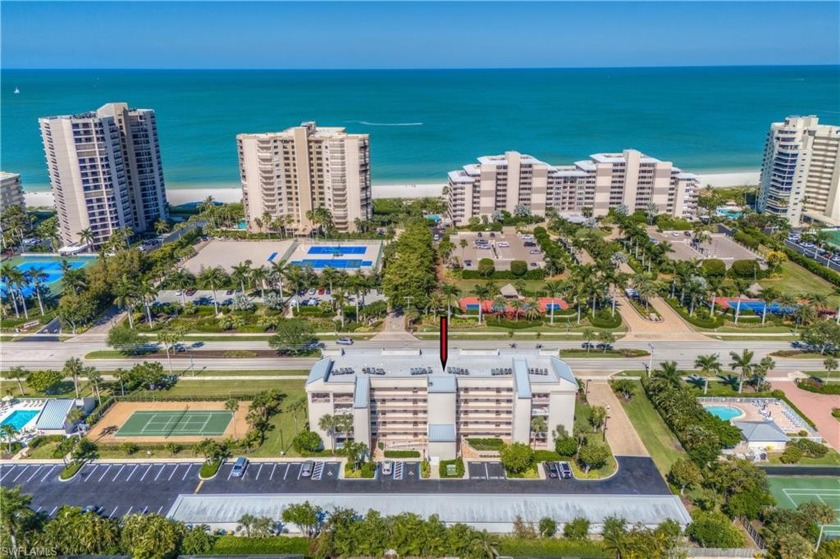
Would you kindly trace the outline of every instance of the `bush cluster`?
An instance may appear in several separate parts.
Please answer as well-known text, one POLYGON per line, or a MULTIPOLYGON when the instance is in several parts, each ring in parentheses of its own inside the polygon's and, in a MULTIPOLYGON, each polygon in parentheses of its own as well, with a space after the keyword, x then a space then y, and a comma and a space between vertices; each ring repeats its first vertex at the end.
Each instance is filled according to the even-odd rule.
POLYGON ((812 378, 808 378, 797 381, 798 388, 815 393, 833 395, 840 395, 840 383, 824 383, 812 378))
POLYGON ((385 450, 384 453, 385 458, 420 458, 420 452, 415 450, 385 450))
POLYGON ((497 270, 488 275, 483 274, 476 270, 463 270, 459 273, 461 278, 467 280, 483 279, 500 280, 513 280, 517 279, 536 280, 543 280, 546 276, 546 272, 542 269, 530 269, 522 276, 516 276, 512 271, 501 271, 497 270))
POLYGON ((463 460, 460 458, 456 458, 458 459, 444 461, 440 461, 439 468, 439 474, 441 478, 445 478, 452 477, 447 475, 447 466, 453 464, 456 466, 455 478, 463 478, 465 473, 465 468, 463 460))
POLYGON ((621 327, 621 316, 617 311, 614 316, 611 315, 611 311, 608 309, 601 309, 596 312, 594 317, 590 317, 590 322, 593 327, 610 329, 621 327))
POLYGON ((504 445, 504 440, 497 438, 468 438, 467 441, 470 446, 476 450, 483 451, 499 451, 504 445))

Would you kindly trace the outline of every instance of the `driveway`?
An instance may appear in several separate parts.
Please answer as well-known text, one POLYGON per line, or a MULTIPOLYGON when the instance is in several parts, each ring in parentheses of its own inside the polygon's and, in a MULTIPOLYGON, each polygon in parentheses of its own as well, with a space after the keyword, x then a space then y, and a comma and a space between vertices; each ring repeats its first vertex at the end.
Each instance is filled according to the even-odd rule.
POLYGON ((614 455, 625 456, 637 456, 646 457, 650 455, 642 442, 624 409, 607 382, 599 382, 593 381, 588 383, 588 400, 590 404, 604 407, 608 410, 606 435, 607 441, 614 455))
POLYGON ((840 407, 840 396, 818 394, 799 389, 794 382, 773 382, 772 387, 783 391, 788 399, 792 402, 816 424, 818 432, 825 438, 827 444, 840 452, 840 422, 831 415, 832 408, 840 407))

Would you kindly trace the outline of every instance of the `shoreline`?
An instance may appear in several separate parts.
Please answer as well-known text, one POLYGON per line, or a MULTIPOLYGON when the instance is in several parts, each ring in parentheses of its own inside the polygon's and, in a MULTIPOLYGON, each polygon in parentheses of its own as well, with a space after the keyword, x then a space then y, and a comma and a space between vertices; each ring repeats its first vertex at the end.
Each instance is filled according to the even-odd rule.
MULTIPOLYGON (((223 186, 216 184, 209 188, 180 188, 176 185, 167 188, 167 198, 170 204, 175 206, 204 200, 209 196, 222 203, 232 203, 241 202, 241 191, 238 185, 223 186)), ((372 184, 372 193, 374 198, 396 198, 409 199, 441 196, 445 183, 404 183, 400 184, 372 184)), ((697 174, 702 188, 709 186, 718 188, 758 184, 760 171, 741 171, 736 172, 697 174)), ((54 200, 51 190, 24 193, 28 207, 54 207, 54 200)))

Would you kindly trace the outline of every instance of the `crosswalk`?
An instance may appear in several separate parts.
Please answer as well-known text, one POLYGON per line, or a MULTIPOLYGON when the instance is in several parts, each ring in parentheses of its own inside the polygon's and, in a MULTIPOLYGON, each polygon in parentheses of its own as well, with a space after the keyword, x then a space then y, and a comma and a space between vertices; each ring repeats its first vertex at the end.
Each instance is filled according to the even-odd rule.
POLYGON ((402 480, 404 472, 404 466, 402 462, 397 462, 394 464, 393 477, 394 480, 402 480))
POLYGON ((320 462, 315 462, 312 474, 310 479, 317 481, 322 479, 324 468, 324 462, 320 462))

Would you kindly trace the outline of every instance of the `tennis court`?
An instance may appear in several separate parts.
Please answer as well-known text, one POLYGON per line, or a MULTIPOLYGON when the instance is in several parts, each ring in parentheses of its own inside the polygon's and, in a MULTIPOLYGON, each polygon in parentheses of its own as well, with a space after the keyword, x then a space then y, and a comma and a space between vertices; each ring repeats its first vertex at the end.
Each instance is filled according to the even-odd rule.
POLYGON ((232 412, 226 411, 209 411, 205 410, 193 411, 186 408, 180 411, 136 411, 131 416, 116 433, 117 437, 157 437, 204 436, 215 436, 222 435, 227 428, 233 416, 232 412))
MULTIPOLYGON (((767 476, 771 492, 776 501, 778 506, 782 508, 793 509, 802 503, 813 502, 823 503, 835 509, 838 519, 840 519, 840 479, 833 477, 813 477, 767 476)), ((840 520, 836 520, 834 525, 825 525, 824 532, 827 537, 840 537, 840 520)))

